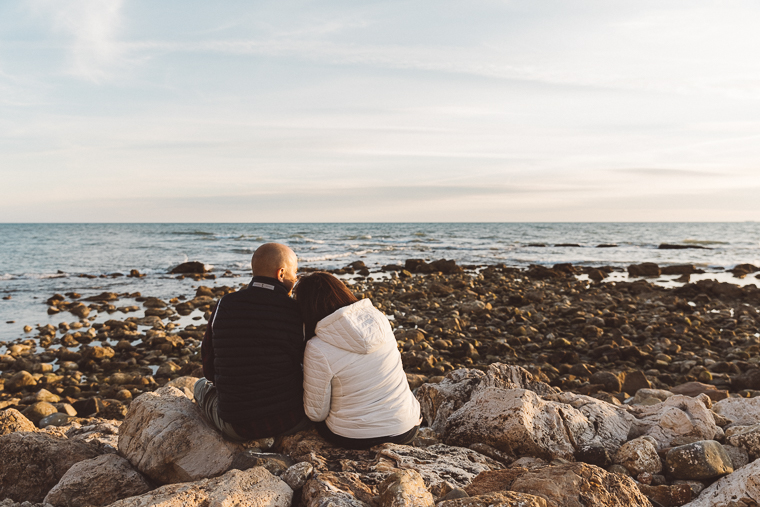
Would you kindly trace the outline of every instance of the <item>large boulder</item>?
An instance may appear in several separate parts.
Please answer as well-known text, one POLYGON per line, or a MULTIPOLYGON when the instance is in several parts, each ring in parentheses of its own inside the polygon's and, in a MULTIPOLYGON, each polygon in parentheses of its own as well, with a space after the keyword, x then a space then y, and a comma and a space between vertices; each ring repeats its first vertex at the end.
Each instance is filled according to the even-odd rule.
POLYGON ((703 394, 696 398, 682 395, 673 395, 662 402, 654 405, 645 406, 641 405, 631 407, 630 411, 637 419, 633 429, 637 435, 648 435, 656 439, 658 450, 671 446, 671 442, 678 437, 694 437, 700 440, 713 440, 719 431, 712 412, 704 403, 710 403, 710 398, 703 394))
POLYGON ((16 432, 35 432, 37 429, 33 422, 28 419, 16 409, 7 409, 0 412, 0 436, 16 432))
POLYGON ((245 471, 231 470, 220 477, 200 480, 196 482, 166 485, 142 495, 130 497, 111 504, 110 507, 177 507, 194 506, 223 507, 241 505, 256 507, 290 507, 294 492, 281 480, 262 467, 255 467, 245 471))
POLYGON ((713 440, 695 442, 670 449, 666 456, 668 474, 676 479, 699 480, 710 480, 728 474, 734 471, 732 460, 722 445, 713 440))
POLYGON ((217 476, 228 470, 236 454, 243 450, 241 445, 224 440, 217 430, 206 421, 199 407, 185 396, 182 391, 174 387, 164 387, 152 392, 146 393, 133 400, 119 432, 118 449, 135 468, 159 484, 190 482, 205 478, 217 476))
POLYGON ((615 451, 627 438, 633 419, 630 415, 610 404, 588 397, 568 393, 548 396, 546 401, 532 391, 521 389, 505 389, 487 387, 477 390, 470 400, 449 418, 444 429, 443 439, 447 444, 468 446, 474 443, 484 443, 514 455, 538 457, 545 459, 562 458, 572 460, 576 452, 585 448, 599 446, 615 451))
POLYGON ((718 507, 751 506, 756 505, 760 496, 760 460, 756 460, 726 476, 720 479, 702 491, 700 495, 693 501, 685 505, 685 507, 718 507))
POLYGON ((74 464, 98 456, 99 452, 89 444, 42 432, 16 432, 0 437, 0 498, 10 498, 19 502, 26 501, 41 502, 49 491, 74 464))
POLYGON ((544 498, 549 506, 556 507, 572 506, 577 507, 651 507, 651 503, 639 490, 634 481, 625 475, 607 472, 601 468, 583 463, 569 463, 530 470, 516 479, 511 486, 512 491, 526 493, 544 498))
POLYGON ((69 469, 47 495, 43 501, 57 507, 100 506, 108 505, 120 499, 143 494, 151 490, 151 484, 147 479, 134 469, 130 463, 123 457, 113 454, 109 454, 78 462, 69 469))
POLYGON ((544 498, 528 494, 509 491, 499 491, 471 497, 447 500, 438 503, 436 507, 536 507, 549 507, 550 505, 544 498))

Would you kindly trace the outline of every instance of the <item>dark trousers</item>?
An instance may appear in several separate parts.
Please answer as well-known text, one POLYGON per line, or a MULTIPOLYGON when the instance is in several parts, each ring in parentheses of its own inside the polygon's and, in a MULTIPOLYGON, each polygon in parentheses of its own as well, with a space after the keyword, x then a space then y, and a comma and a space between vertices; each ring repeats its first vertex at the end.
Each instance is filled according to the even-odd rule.
POLYGON ((400 435, 361 439, 350 438, 341 436, 334 433, 329 429, 324 421, 314 423, 315 428, 322 437, 331 443, 339 447, 356 450, 367 449, 371 447, 385 443, 393 443, 403 445, 407 445, 411 443, 416 436, 420 425, 415 426, 410 430, 400 435))

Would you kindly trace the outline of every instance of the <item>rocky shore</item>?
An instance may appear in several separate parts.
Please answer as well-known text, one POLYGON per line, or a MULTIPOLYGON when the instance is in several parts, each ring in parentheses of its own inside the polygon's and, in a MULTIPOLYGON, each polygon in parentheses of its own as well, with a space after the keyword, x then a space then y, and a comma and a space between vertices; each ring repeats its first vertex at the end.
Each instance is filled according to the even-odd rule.
MULTIPOLYGON (((631 282, 605 282, 613 268, 585 268, 564 264, 552 267, 460 266, 452 261, 409 260, 403 265, 384 266, 381 280, 359 260, 336 272, 342 276, 358 276, 350 287, 391 317, 409 382, 422 405, 425 425, 413 446, 384 445, 362 452, 333 448, 310 430, 279 441, 259 441, 240 446, 223 441, 201 418, 189 388, 201 372, 199 352, 206 320, 180 327, 178 317, 199 311, 208 317, 217 300, 238 286, 199 286, 193 298, 163 300, 139 294, 104 293, 85 298, 73 292, 48 298, 48 313, 70 312, 73 322, 28 329, 31 337, 10 342, 0 358, 0 500, 3 507, 25 502, 59 505, 229 505, 381 506, 414 505, 464 506, 719 505, 748 506, 760 503, 760 400, 759 288, 705 280, 688 283, 695 266, 659 266, 649 263, 628 267, 631 282), (662 274, 681 275, 684 286, 666 289, 651 282, 662 274), (125 316, 95 323, 91 316, 118 312, 125 316), (119 304, 127 297, 141 306, 119 304)), ((735 267, 733 276, 746 277, 759 269, 747 264, 735 267)), ((212 278, 196 268, 191 277, 201 282, 212 278)))

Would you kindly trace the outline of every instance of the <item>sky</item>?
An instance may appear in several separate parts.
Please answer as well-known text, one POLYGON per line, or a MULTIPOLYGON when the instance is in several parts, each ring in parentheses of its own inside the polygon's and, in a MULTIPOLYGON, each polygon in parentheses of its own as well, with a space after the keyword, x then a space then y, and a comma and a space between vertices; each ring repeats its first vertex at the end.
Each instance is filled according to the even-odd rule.
POLYGON ((296 1, 3 0, 0 13, 0 222, 124 222, 731 221, 760 220, 760 3, 753 1, 540 0, 296 1))

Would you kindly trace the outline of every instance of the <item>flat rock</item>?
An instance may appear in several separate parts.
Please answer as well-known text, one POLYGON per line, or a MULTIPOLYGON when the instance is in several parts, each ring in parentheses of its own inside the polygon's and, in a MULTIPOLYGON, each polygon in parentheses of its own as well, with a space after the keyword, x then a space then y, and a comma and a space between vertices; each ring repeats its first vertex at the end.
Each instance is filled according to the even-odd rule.
POLYGON ((119 431, 118 446, 120 452, 141 472, 160 484, 186 482, 219 475, 229 469, 235 455, 243 450, 241 445, 227 441, 205 419, 199 407, 175 387, 163 387, 153 392, 145 393, 134 400, 119 431))
POLYGON ((112 503, 110 507, 177 507, 196 506, 219 507, 238 506, 265 507, 291 507, 293 492, 285 483, 261 467, 255 467, 245 471, 231 470, 220 477, 200 480, 196 482, 169 484, 139 496, 134 496, 112 503))
POLYGON ((0 498, 10 498, 16 501, 41 502, 45 496, 59 481, 64 474, 76 463, 98 456, 99 452, 87 443, 75 441, 41 432, 15 432, 0 437, 0 456, 2 456, 2 467, 0 467, 0 498))
POLYGON ((713 440, 718 433, 719 429, 716 425, 711 411, 705 406, 702 396, 709 402, 709 398, 703 395, 696 398, 680 395, 674 395, 662 402, 651 406, 636 406, 630 407, 630 413, 635 416, 637 420, 634 426, 635 432, 639 435, 649 435, 657 441, 658 450, 670 446, 677 437, 693 437, 699 440, 713 440))
POLYGON ((760 498, 760 459, 749 464, 720 479, 702 491, 696 499, 685 506, 689 507, 720 507, 755 506, 760 498))
POLYGON ((666 455, 666 462, 668 474, 676 479, 695 480, 709 480, 725 475, 734 471, 731 459, 721 444, 713 440, 706 440, 672 448, 666 455))
POLYGON ((109 454, 78 462, 69 469, 45 497, 44 502, 57 506, 70 506, 87 505, 100 507, 128 497, 140 495, 151 490, 151 484, 147 479, 134 469, 130 463, 124 458, 115 454, 109 454))
POLYGON ((21 413, 17 410, 8 408, 0 412, 0 436, 16 432, 35 432, 37 429, 33 422, 28 419, 21 413))
POLYGON ((595 507, 599 506, 612 507, 651 507, 649 500, 640 492, 633 480, 620 474, 609 473, 598 467, 582 463, 569 463, 560 465, 547 466, 529 471, 517 478, 512 485, 512 491, 526 493, 544 498, 550 506, 563 507, 595 507))

